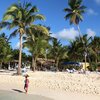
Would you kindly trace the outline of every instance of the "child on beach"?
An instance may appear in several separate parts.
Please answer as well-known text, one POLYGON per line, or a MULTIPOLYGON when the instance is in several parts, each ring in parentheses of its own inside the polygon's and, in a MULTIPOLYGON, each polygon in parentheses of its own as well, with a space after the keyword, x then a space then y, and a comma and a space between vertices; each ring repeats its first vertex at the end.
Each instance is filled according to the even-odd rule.
POLYGON ((24 89, 27 95, 29 83, 29 78, 28 80, 29 75, 25 75, 25 82, 24 89))

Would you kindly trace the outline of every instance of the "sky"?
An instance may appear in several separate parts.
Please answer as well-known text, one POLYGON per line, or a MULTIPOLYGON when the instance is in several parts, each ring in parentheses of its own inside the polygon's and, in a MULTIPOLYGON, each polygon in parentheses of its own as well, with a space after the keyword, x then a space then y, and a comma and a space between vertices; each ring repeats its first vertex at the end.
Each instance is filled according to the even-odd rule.
MULTIPOLYGON (((37 24, 39 23, 43 25, 48 26, 51 28, 52 36, 53 36, 59 39, 63 45, 68 45, 69 40, 74 40, 76 36, 79 36, 79 34, 75 25, 71 25, 69 24, 69 20, 65 20, 64 17, 66 14, 63 10, 63 9, 68 7, 68 0, 26 0, 27 1, 31 1, 33 5, 37 6, 38 10, 39 8, 39 13, 44 15, 46 18, 46 20, 44 21, 36 21, 35 24, 37 24)), ((87 8, 86 7, 86 12, 83 16, 84 20, 79 24, 82 34, 88 34, 88 36, 100 36, 100 0, 83 0, 83 6, 84 4, 87 8)), ((1 0, 0 3, 0 22, 2 19, 3 15, 8 7, 14 3, 17 3, 18 0, 1 0)), ((11 42, 11 44, 14 49, 19 47, 19 40, 18 35, 17 37, 10 40, 11 42)), ((8 37, 11 32, 12 32, 11 30, 3 29, 0 33, 5 32, 8 37)), ((24 0, 21 0, 22 3, 24 0)))

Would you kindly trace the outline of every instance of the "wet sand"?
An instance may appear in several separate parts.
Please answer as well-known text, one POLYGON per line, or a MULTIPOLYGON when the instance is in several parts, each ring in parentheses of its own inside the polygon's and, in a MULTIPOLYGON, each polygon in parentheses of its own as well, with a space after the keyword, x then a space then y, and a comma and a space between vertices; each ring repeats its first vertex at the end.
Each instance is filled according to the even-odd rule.
POLYGON ((9 91, 0 90, 0 100, 52 100, 54 99, 49 99, 49 98, 37 95, 26 94, 22 92, 17 93, 18 91, 15 92, 9 91))

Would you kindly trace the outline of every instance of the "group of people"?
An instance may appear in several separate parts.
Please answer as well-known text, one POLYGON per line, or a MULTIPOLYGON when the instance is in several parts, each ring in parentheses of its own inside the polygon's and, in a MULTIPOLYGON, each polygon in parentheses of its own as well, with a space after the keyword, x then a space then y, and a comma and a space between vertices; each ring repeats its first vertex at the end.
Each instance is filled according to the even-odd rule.
POLYGON ((67 69, 65 70, 69 73, 73 73, 77 71, 73 68, 74 69, 67 69))

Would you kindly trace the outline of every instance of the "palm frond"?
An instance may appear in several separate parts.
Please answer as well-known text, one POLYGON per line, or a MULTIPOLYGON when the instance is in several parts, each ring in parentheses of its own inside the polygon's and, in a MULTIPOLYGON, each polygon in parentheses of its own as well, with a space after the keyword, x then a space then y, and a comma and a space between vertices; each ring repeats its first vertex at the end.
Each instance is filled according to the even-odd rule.
POLYGON ((68 13, 72 12, 72 9, 68 8, 67 8, 64 9, 65 12, 70 12, 68 13))
POLYGON ((16 37, 16 36, 18 32, 17 28, 16 30, 15 30, 10 34, 9 39, 13 38, 11 37, 16 37))
POLYGON ((26 10, 30 7, 33 5, 32 4, 28 2, 24 3, 26 4, 23 3, 23 7, 24 5, 26 10))
POLYGON ((29 24, 35 21, 35 20, 33 16, 30 16, 26 18, 26 24, 27 24, 31 25, 29 24))
POLYGON ((11 23, 6 27, 9 29, 9 30, 18 26, 18 23, 17 22, 13 22, 11 23))
POLYGON ((7 27, 8 27, 12 24, 9 22, 1 22, 0 25, 0 29, 7 27))
POLYGON ((68 18, 69 20, 72 15, 72 13, 67 14, 64 18, 67 20, 68 18))
POLYGON ((76 0, 76 4, 79 5, 81 5, 82 1, 83 0, 76 0))
POLYGON ((86 6, 80 6, 79 9, 82 10, 86 9, 86 6))
POLYGON ((4 15, 3 20, 3 21, 13 19, 15 18, 11 15, 4 15))
POLYGON ((42 14, 38 14, 34 16, 35 15, 31 16, 36 20, 45 20, 45 18, 42 14))
POLYGON ((65 8, 64 11, 67 12, 67 16, 66 14, 65 19, 70 19, 70 24, 79 24, 79 22, 83 20, 82 14, 85 12, 85 8, 87 7, 84 6, 80 4, 82 4, 82 0, 68 0, 68 2, 69 8, 65 8))
POLYGON ((75 5, 77 0, 68 0, 68 4, 72 10, 75 6, 73 5, 75 5))
POLYGON ((35 21, 36 20, 45 20, 45 17, 44 16, 40 14, 35 14, 37 15, 33 15, 26 17, 26 23, 30 23, 29 24, 35 21))
POLYGON ((6 13, 10 12, 14 12, 14 11, 18 10, 18 5, 16 4, 12 4, 14 5, 11 5, 8 9, 6 13))
POLYGON ((28 13, 29 14, 31 14, 39 11, 36 6, 33 6, 28 13))
POLYGON ((37 25, 31 25, 31 28, 33 32, 36 31, 41 32, 46 35, 49 36, 49 34, 48 29, 43 26, 37 25))
POLYGON ((20 19, 22 19, 22 11, 19 10, 18 12, 18 16, 16 16, 20 19))

